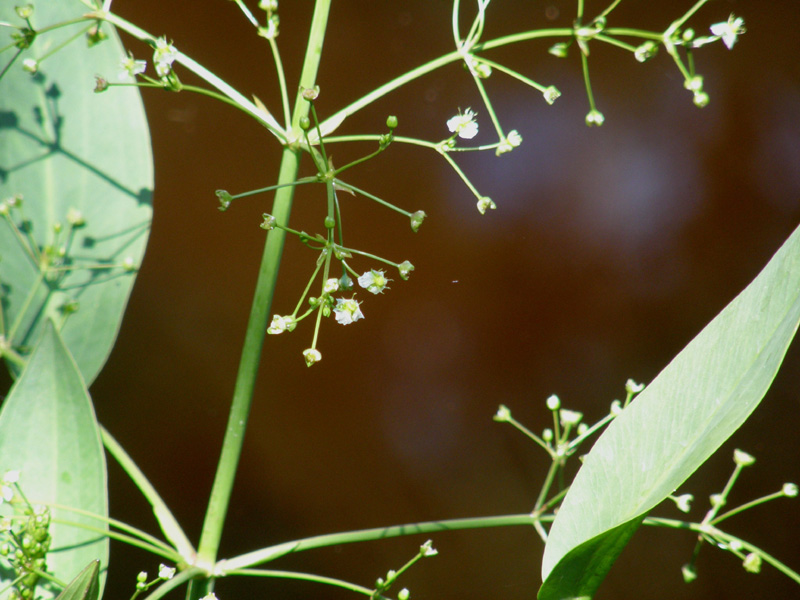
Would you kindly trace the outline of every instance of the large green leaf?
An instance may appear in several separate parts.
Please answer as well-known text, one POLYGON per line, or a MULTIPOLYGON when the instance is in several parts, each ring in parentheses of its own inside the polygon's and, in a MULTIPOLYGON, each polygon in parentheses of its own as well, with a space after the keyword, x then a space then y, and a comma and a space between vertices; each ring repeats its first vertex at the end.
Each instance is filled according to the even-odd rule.
MULTIPOLYGON (((0 476, 8 470, 18 470, 20 474, 19 486, 30 503, 53 503, 108 518, 106 465, 103 449, 93 407, 80 372, 56 329, 49 322, 45 327, 40 341, 0 410, 0 476)), ((104 574, 108 561, 108 538, 101 533, 107 528, 106 522, 90 516, 61 508, 53 508, 50 528, 52 543, 47 559, 48 570, 62 581, 69 581, 92 560, 100 560, 104 574), (92 529, 81 529, 75 525, 83 525, 92 529)), ((0 590, 9 582, 0 580, 0 590)), ((9 505, 0 505, 6 512, 9 505)))
MULTIPOLYGON (((134 280, 135 269, 142 261, 151 221, 152 159, 149 134, 140 96, 136 87, 112 88, 99 95, 93 92, 96 73, 115 81, 123 53, 121 42, 108 24, 101 26, 109 39, 89 49, 83 31, 92 24, 84 22, 40 34, 32 46, 18 57, 0 81, 0 202, 19 193, 23 199, 21 209, 12 208, 7 218, 0 218, 0 292, 3 310, 0 331, 24 357, 36 343, 48 316, 64 324, 61 333, 88 385, 92 382, 110 354, 134 280), (64 248, 64 258, 53 257, 45 274, 41 268, 46 247, 64 248), (36 76, 22 70, 23 59, 43 57, 36 76), (68 219, 71 210, 80 211, 86 224, 71 229, 68 219), (24 231, 25 243, 16 236, 9 220, 24 231), (78 37, 51 55, 47 54, 78 33, 78 37), (58 222, 63 227, 59 236, 53 230, 58 222), (124 269, 126 258, 134 269, 124 269), (67 317, 70 305, 78 309, 67 317)), ((77 0, 48 0, 36 3, 31 22, 37 29, 85 14, 87 7, 77 0)), ((0 21, 24 25, 13 7, 25 2, 0 1, 0 21)), ((8 50, 1 55, 6 62, 14 53, 8 50)), ((9 363, 16 374, 20 366, 9 363)))
POLYGON ((541 600, 560 600, 591 597, 647 512, 676 490, 746 420, 768 390, 800 322, 800 233, 797 229, 755 280, 736 298, 658 375, 642 394, 613 421, 588 454, 553 523, 544 552, 542 574, 544 582, 537 597, 541 600))

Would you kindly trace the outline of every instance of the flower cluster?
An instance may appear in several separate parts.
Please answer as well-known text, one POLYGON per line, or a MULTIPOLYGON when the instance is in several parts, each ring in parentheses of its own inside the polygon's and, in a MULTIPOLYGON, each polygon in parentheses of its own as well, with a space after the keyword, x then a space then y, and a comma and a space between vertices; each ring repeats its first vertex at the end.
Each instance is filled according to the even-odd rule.
MULTIPOLYGON (((322 295, 318 298, 310 298, 311 309, 302 315, 281 315, 275 314, 267 330, 267 334, 276 335, 294 330, 298 322, 315 310, 321 310, 323 317, 333 314, 336 322, 342 325, 349 325, 365 317, 361 309, 361 302, 354 297, 336 297, 332 296, 343 288, 342 280, 330 278, 323 283, 322 295)), ((388 287, 389 280, 384 270, 371 269, 358 276, 357 280, 360 286, 375 295, 383 293, 388 287)), ((320 361, 322 356, 318 349, 314 347, 306 349, 303 354, 308 367, 320 361)), ((352 287, 352 282, 348 279, 347 288, 352 287)), ((408 272, 414 267, 408 263, 408 272)))

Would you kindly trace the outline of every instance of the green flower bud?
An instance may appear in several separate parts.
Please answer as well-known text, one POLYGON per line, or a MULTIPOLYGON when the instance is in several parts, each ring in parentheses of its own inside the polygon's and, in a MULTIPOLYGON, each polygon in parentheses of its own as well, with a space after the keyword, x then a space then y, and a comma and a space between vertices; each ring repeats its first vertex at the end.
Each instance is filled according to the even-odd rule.
POLYGON ((569 43, 559 42, 550 47, 548 51, 550 54, 559 58, 564 58, 568 55, 569 43))
POLYGON ((353 289, 354 285, 353 281, 347 274, 343 274, 339 279, 339 289, 343 291, 347 291, 353 289))
POLYGON ((302 130, 306 131, 310 128, 311 124, 310 119, 306 116, 305 116, 300 119, 299 124, 302 130))
POLYGON ((708 105, 710 99, 707 93, 701 91, 694 94, 693 99, 694 103, 697 107, 702 108, 708 105))
POLYGON ((748 553, 743 562, 743 566, 745 570, 751 573, 759 573, 761 566, 761 557, 754 553, 748 553))
POLYGON ((500 405, 497 412, 493 418, 494 421, 499 422, 508 422, 511 417, 511 413, 509 409, 504 405, 500 405))
POLYGON ((101 29, 99 25, 94 25, 86 32, 87 46, 90 48, 100 43, 108 38, 107 34, 101 29))
POLYGON ((552 105, 555 101, 555 100, 561 96, 561 92, 554 86, 549 86, 544 90, 543 94, 544 98, 548 104, 552 105))
POLYGON ((410 273, 414 270, 414 266, 408 261, 404 261, 404 262, 398 265, 400 275, 403 280, 408 280, 410 273))
POLYGON ((312 88, 304 88, 301 93, 303 98, 310 102, 315 100, 319 97, 320 89, 318 85, 316 85, 312 88))
POLYGON ((321 360, 321 353, 317 350, 313 348, 310 348, 303 351, 303 355, 306 363, 308 367, 309 367, 321 360))
POLYGON ((425 212, 420 210, 412 214, 410 218, 412 231, 417 232, 419 229, 423 221, 427 216, 425 212))
POLYGON ((585 120, 587 126, 601 126, 604 122, 604 116, 601 112, 596 109, 593 109, 586 115, 585 120))
POLYGON ((220 203, 218 210, 225 212, 229 207, 233 199, 231 195, 225 190, 220 189, 216 190, 215 194, 218 198, 220 203))
POLYGON ((70 208, 67 213, 66 217, 67 221, 71 226, 75 228, 80 227, 85 225, 85 220, 80 210, 74 208, 70 208))
POLYGON ((79 308, 79 304, 77 300, 71 299, 61 305, 60 310, 64 315, 68 315, 77 312, 79 308))
POLYGON ((658 45, 653 41, 651 40, 644 43, 637 47, 634 53, 635 58, 638 62, 642 63, 646 61, 655 56, 658 50, 658 45))
POLYGON ((18 16, 22 19, 29 19, 32 15, 34 8, 35 7, 31 4, 20 6, 16 6, 15 10, 18 16))
POLYGON ((751 455, 739 449, 734 449, 734 461, 736 465, 743 467, 750 466, 755 462, 755 458, 751 455))
POLYGON ((269 231, 275 228, 276 218, 268 213, 265 213, 262 215, 263 221, 260 225, 261 228, 269 231))
POLYGON ((393 129, 397 127, 398 125, 398 119, 396 116, 392 115, 388 117, 387 116, 386 125, 389 129, 393 129))
POLYGON ((326 229, 332 229, 336 226, 336 222, 334 218, 330 216, 326 216, 325 220, 324 221, 324 225, 326 229))

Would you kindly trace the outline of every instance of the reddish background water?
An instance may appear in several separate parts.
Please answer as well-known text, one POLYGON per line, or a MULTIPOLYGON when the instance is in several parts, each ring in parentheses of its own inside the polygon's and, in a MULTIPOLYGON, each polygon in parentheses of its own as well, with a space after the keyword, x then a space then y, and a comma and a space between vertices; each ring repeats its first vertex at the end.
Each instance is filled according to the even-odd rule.
MULTIPOLYGON (((642 66, 620 51, 593 44, 590 63, 596 99, 607 120, 601 129, 587 129, 578 55, 559 61, 546 53, 549 42, 529 43, 489 55, 564 93, 552 108, 537 93, 497 73, 486 82, 503 125, 523 134, 523 147, 497 160, 492 154, 456 157, 478 188, 496 200, 499 209, 481 217, 471 194, 437 154, 396 144, 378 159, 347 173, 349 182, 410 210, 426 210, 428 218, 418 235, 410 233, 406 220, 346 194, 341 199, 350 244, 417 267, 409 282, 394 281, 385 296, 363 298, 365 319, 346 329, 326 321, 321 336, 322 363, 308 370, 299 354, 311 342, 312 326, 304 321, 292 335, 267 338, 253 413, 221 554, 228 556, 287 540, 331 532, 434 519, 528 512, 549 464, 543 452, 491 418, 501 402, 536 432, 551 424, 543 402, 553 392, 594 423, 622 393, 626 378, 647 382, 756 274, 798 223, 800 188, 800 12, 792 1, 761 3, 713 2, 692 21, 699 30, 734 13, 744 15, 748 30, 731 53, 719 44, 696 53, 711 104, 699 111, 666 54, 642 66)), ((217 457, 265 232, 257 227, 272 198, 261 196, 219 214, 213 190, 238 192, 274 183, 280 152, 271 136, 235 111, 196 95, 144 92, 156 158, 155 218, 150 246, 115 351, 92 391, 100 419, 126 446, 196 540, 217 457)), ((334 3, 323 55, 317 109, 326 116, 385 80, 452 48, 448 5, 422 1, 334 3)), ((679 574, 695 543, 689 534, 642 529, 598 593, 597 600, 800 597, 797 586, 766 565, 761 576, 746 574, 733 557, 706 547, 698 560, 699 580, 686 587, 679 574)), ((416 599, 533 598, 538 587, 542 545, 531 528, 510 528, 434 535, 440 555, 415 567, 401 581, 416 599)), ((270 53, 231 2, 140 2, 118 5, 121 14, 176 45, 247 94, 256 94, 277 114, 279 105, 270 53)), ((741 446, 759 459, 734 489, 732 505, 778 489, 784 481, 798 481, 798 350, 794 348, 765 403, 717 457, 683 488, 698 497, 694 516, 701 519, 707 495, 721 489, 732 467, 731 450, 741 446)), ((384 99, 344 123, 338 133, 380 132, 388 113, 399 117, 398 134, 437 140, 447 135, 444 123, 458 108, 475 107, 482 127, 477 143, 493 142, 488 117, 464 69, 453 64, 384 99)), ((411 558, 424 536, 308 552, 268 565, 347 579, 365 585, 411 558)), ((730 529, 799 569, 798 505, 784 500, 730 522, 730 529)), ((486 39, 520 29, 572 23, 573 3, 497 2, 491 5, 486 39)), ((296 85, 313 3, 283 2, 279 41, 291 89, 296 85)), ((347 593, 315 585, 264 581, 219 581, 218 597, 353 598, 347 593)), ((272 312, 290 313, 313 267, 315 256, 290 239, 272 312)), ((663 28, 691 2, 623 3, 609 24, 663 28)), ((148 508, 113 465, 111 514, 155 531, 148 508)), ((114 550, 108 597, 128 597, 138 570, 158 568, 151 557, 114 550)), ((292 226, 321 232, 325 195, 315 188, 299 192, 292 226)), ((334 161, 341 166, 373 147, 334 147, 334 161)), ((137 57, 149 54, 142 45, 130 42, 137 57)), ((589 2, 588 15, 606 6, 589 2)), ((679 516, 665 506, 657 514, 679 516)))

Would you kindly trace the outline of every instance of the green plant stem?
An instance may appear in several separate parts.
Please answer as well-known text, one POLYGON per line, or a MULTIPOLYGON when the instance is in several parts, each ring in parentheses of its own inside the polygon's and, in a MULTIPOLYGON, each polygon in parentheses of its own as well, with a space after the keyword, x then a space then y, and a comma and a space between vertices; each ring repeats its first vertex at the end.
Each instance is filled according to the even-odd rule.
POLYGON ((248 569, 230 573, 230 575, 245 575, 261 577, 289 579, 304 581, 308 581, 341 588, 364 595, 370 596, 373 590, 362 586, 338 579, 308 573, 274 570, 248 569))
MULTIPOLYGON (((210 571, 216 559, 226 514, 243 443, 273 295, 286 233, 276 228, 268 234, 263 254, 247 329, 219 463, 211 493, 199 545, 197 565, 210 571)), ((306 54, 300 80, 300 89, 314 86, 320 60, 331 0, 317 0, 315 6, 306 54)), ((286 146, 283 152, 277 185, 296 182, 302 150, 286 146)), ((282 224, 288 223, 295 187, 289 186, 277 190, 271 214, 282 224)), ((298 92, 292 119, 292 134, 296 137, 299 132, 299 120, 308 115, 310 105, 298 92)))
POLYGON ((281 556, 290 553, 341 544, 366 541, 371 541, 408 535, 477 528, 524 525, 532 525, 537 518, 542 521, 552 521, 553 515, 533 517, 529 514, 510 515, 445 520, 392 526, 316 536, 288 542, 242 555, 221 562, 218 569, 226 573, 276 559, 281 556))
POLYGON ((103 445, 111 456, 116 460, 149 503, 162 531, 184 560, 191 562, 195 555, 195 550, 177 520, 159 494, 133 460, 106 428, 101 425, 100 430, 103 445))
MULTIPOLYGON (((263 125, 282 142, 286 142, 286 133, 272 115, 261 110, 251 101, 210 71, 178 50, 176 61, 200 77, 234 102, 263 125)), ((119 29, 143 41, 153 40, 157 38, 126 20, 113 13, 101 11, 95 11, 85 14, 84 18, 107 21, 119 29)))
MULTIPOLYGON (((463 60, 463 54, 459 51, 453 51, 417 67, 375 89, 332 115, 320 124, 321 129, 326 130, 329 124, 343 121, 346 117, 355 113, 385 95, 420 77, 448 64, 463 60)), ((570 37, 574 34, 572 28, 554 28, 548 29, 536 30, 505 36, 474 45, 473 52, 487 50, 511 44, 540 38, 555 37, 570 37)))
POLYGON ((800 584, 800 574, 789 567, 777 559, 755 546, 746 541, 726 533, 702 523, 690 523, 671 519, 651 517, 646 517, 642 524, 647 525, 680 529, 685 529, 696 532, 700 534, 713 534, 729 543, 734 541, 739 543, 742 549, 756 553, 766 562, 794 581, 800 584))

